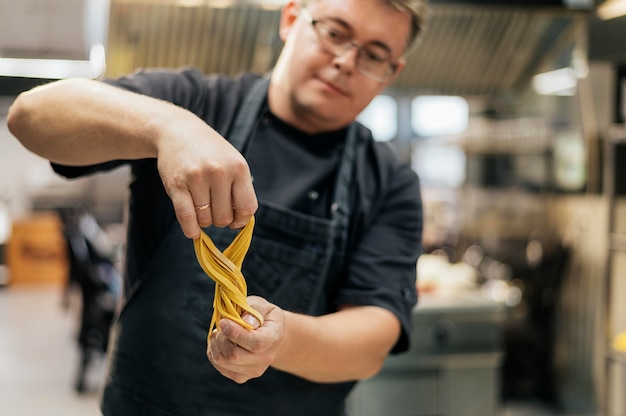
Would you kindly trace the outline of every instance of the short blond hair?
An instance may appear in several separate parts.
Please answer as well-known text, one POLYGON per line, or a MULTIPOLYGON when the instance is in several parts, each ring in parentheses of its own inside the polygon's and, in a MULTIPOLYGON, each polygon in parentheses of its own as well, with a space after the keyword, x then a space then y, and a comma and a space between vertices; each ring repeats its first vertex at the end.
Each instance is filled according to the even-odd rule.
MULTIPOLYGON (((426 24, 426 19, 428 11, 428 0, 377 0, 386 5, 392 7, 404 13, 407 13, 411 18, 411 29, 407 43, 406 51, 409 51, 415 44, 420 34, 424 31, 426 24)), ((316 0, 300 0, 300 4, 304 7, 313 2, 316 0)))

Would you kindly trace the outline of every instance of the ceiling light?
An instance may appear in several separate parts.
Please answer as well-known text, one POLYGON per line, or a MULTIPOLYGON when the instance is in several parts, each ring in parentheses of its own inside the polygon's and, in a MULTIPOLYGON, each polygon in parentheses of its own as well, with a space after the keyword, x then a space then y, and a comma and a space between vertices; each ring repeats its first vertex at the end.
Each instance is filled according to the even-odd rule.
POLYGON ((532 85, 536 92, 542 95, 556 95, 569 96, 574 95, 578 79, 574 70, 568 67, 535 75, 533 78, 532 85))
POLYGON ((61 79, 73 77, 88 78, 97 78, 104 74, 106 66, 105 59, 105 52, 103 44, 96 44, 90 50, 90 55, 89 60, 46 59, 0 58, 0 76, 51 79, 61 79))
POLYGON ((598 7, 596 12, 599 18, 603 20, 607 20, 617 18, 626 15, 626 0, 607 0, 598 7))

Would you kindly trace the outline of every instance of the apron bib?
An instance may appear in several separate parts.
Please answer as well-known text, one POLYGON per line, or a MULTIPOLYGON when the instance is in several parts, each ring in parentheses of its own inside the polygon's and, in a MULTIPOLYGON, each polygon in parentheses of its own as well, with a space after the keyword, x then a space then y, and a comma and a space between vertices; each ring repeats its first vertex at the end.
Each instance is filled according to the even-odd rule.
MULTIPOLYGON (((319 384, 270 368, 262 377, 238 384, 224 377, 215 370, 206 357, 206 337, 212 314, 214 283, 202 270, 196 259, 192 241, 183 236, 179 224, 174 222, 138 287, 128 299, 113 330, 109 369, 103 394, 102 412, 107 416, 307 416, 343 416, 345 399, 355 382, 319 384)), ((286 310, 313 315, 327 314, 331 306, 329 297, 341 264, 345 261, 349 215, 349 188, 352 181, 356 134, 354 125, 348 129, 347 140, 336 180, 330 219, 308 216, 260 199, 251 245, 242 267, 248 286, 248 294, 261 296, 286 310)), ((269 78, 265 77, 257 82, 246 98, 229 137, 232 144, 241 152, 253 133, 267 92, 269 78)), ((238 232, 225 228, 209 227, 205 230, 222 251, 238 232)))

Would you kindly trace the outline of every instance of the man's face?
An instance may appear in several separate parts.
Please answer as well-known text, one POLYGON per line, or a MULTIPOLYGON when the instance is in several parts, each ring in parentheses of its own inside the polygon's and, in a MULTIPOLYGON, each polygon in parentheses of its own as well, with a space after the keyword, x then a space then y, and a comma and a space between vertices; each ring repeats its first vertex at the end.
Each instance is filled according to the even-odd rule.
MULTIPOLYGON (((353 48, 342 56, 337 56, 323 48, 310 21, 305 16, 297 2, 289 2, 283 11, 280 33, 285 45, 274 71, 269 96, 270 106, 277 116, 309 133, 332 130, 346 126, 392 81, 393 77, 384 82, 377 81, 360 72, 357 66, 357 48, 353 48)), ((331 28, 338 28, 354 43, 375 52, 384 51, 383 57, 398 66, 396 76, 404 64, 403 55, 410 30, 410 16, 374 0, 318 0, 311 2, 307 10, 313 20, 328 24, 331 28)))

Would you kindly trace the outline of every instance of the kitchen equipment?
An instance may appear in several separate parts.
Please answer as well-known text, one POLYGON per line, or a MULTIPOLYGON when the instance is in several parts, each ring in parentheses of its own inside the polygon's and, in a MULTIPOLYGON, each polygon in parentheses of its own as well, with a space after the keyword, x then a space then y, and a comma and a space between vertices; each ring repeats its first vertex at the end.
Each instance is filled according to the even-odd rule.
POLYGON ((442 295, 434 294, 422 295, 413 315, 413 331, 411 337, 412 344, 408 352, 388 358, 379 374, 358 384, 348 400, 348 415, 353 416, 378 416, 383 415, 408 416, 488 416, 497 414, 499 398, 499 367, 502 361, 502 353, 500 343, 500 327, 505 318, 506 308, 504 304, 487 298, 479 290, 442 295))

